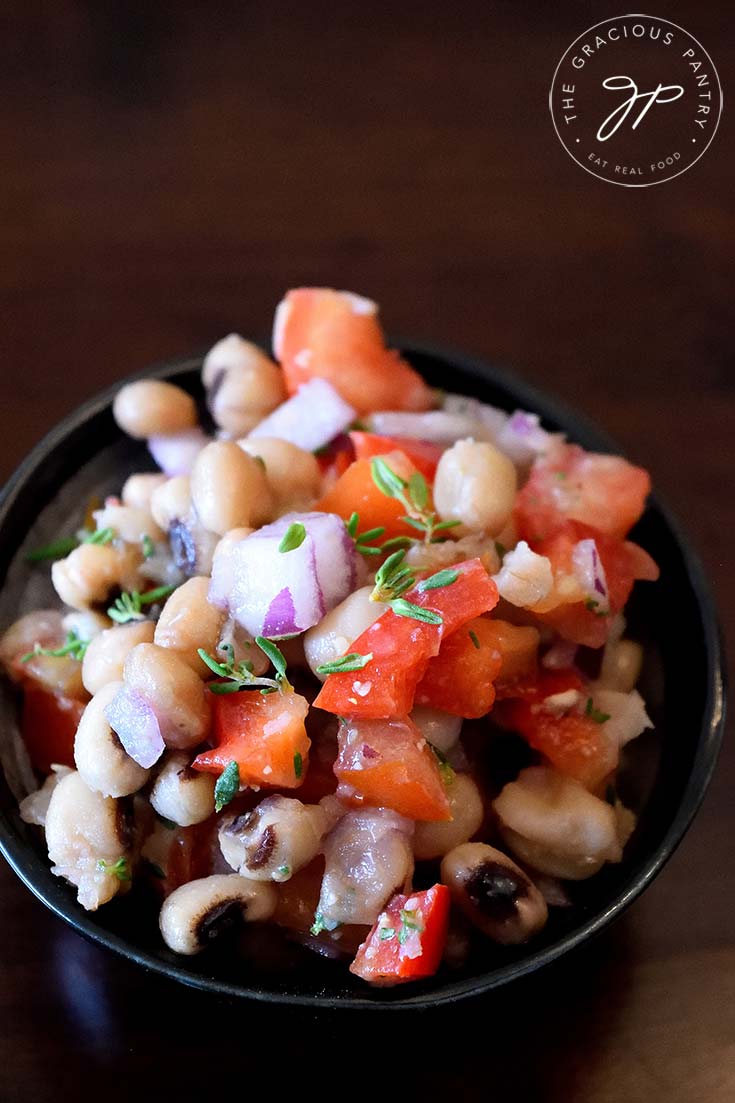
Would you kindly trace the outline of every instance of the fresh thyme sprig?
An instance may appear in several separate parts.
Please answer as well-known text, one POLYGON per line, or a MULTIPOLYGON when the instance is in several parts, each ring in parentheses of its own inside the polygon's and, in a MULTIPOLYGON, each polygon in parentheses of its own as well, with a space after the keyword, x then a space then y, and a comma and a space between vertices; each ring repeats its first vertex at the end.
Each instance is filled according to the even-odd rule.
POLYGON ((25 664, 36 656, 63 657, 67 656, 81 662, 83 659, 90 641, 81 639, 75 630, 68 633, 64 644, 55 649, 43 648, 38 643, 34 645, 33 650, 23 655, 20 661, 25 664))
POLYGON ((283 537, 278 546, 279 553, 287 553, 300 547, 307 535, 305 526, 300 522, 293 522, 289 527, 283 537))
POLYGON ((209 688, 213 694, 226 694, 258 688, 263 695, 278 692, 286 693, 292 691, 292 687, 287 677, 285 657, 274 642, 258 635, 254 641, 272 663, 276 671, 275 678, 255 676, 252 662, 248 661, 235 662, 233 644, 224 644, 217 648, 227 656, 226 662, 220 662, 202 648, 198 648, 198 654, 207 667, 216 675, 225 681, 211 684, 209 688))
MULTIPOLYGON (((441 614, 411 602, 402 596, 416 585, 416 577, 414 571, 404 563, 406 553, 404 548, 389 555, 376 574, 375 585, 369 600, 386 603, 396 615, 406 617, 430 624, 438 625, 444 623, 441 614)), ((449 584, 441 582, 437 585, 449 584)), ((430 583, 430 578, 425 582, 430 583)))
POLYGON ((390 555, 377 571, 375 578, 375 585, 369 599, 378 602, 389 602, 398 598, 408 590, 414 587, 416 580, 414 571, 404 563, 406 553, 404 549, 399 549, 390 555))
POLYGON ((110 875, 115 876, 120 882, 130 881, 132 877, 127 857, 122 856, 114 862, 109 862, 101 858, 96 863, 97 869, 110 875))
POLYGON ((425 477, 416 470, 407 481, 395 473, 382 457, 374 457, 371 461, 371 473, 373 481, 383 495, 401 502, 407 514, 400 519, 423 534, 424 543, 434 543, 443 538, 435 535, 457 526, 460 522, 456 520, 448 521, 440 521, 436 512, 428 509, 429 499, 429 489, 425 477))
POLYGON ((61 538, 28 553, 25 558, 26 562, 34 563, 64 558, 79 546, 84 543, 101 545, 109 543, 116 537, 115 529, 108 528, 87 533, 81 537, 78 535, 61 538))
POLYGON ((215 799, 215 811, 219 812, 237 795, 240 785, 240 776, 238 763, 232 759, 219 776, 215 785, 214 795, 215 799))
POLYGON ((605 713, 595 708, 593 700, 590 696, 586 702, 585 711, 585 715, 598 724, 602 724, 610 719, 610 714, 605 713))
POLYGON ((124 624, 137 620, 143 620, 147 617, 143 610, 145 606, 153 605, 170 595, 177 587, 170 585, 164 585, 141 594, 137 591, 123 592, 107 611, 108 615, 119 624, 124 624))
POLYGON ((365 655, 359 653, 353 652, 344 655, 338 659, 321 665, 316 668, 316 673, 320 675, 327 675, 335 673, 346 673, 359 671, 365 667, 373 658, 373 653, 371 652, 365 655))
POLYGON ((411 542, 410 538, 402 537, 389 539, 382 544, 375 545, 370 543, 384 535, 386 529, 382 526, 377 526, 363 532, 358 532, 359 522, 359 516, 357 512, 353 512, 345 524, 348 532, 355 542, 355 547, 358 552, 366 556, 375 556, 383 554, 390 549, 400 546, 408 546, 411 542))

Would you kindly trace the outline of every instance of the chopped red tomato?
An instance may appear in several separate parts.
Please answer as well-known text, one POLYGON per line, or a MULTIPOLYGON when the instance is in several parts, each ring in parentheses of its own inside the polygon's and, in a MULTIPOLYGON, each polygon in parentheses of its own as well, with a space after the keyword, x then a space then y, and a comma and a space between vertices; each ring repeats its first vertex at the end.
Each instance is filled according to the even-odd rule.
POLYGON ((185 883, 208 876, 214 871, 215 857, 219 850, 217 835, 218 823, 216 816, 211 816, 202 823, 187 827, 178 827, 172 832, 167 858, 165 874, 160 886, 165 897, 185 883))
POLYGON ((353 787, 369 805, 389 808, 411 819, 434 821, 451 819, 450 807, 436 757, 417 727, 408 717, 382 720, 346 720, 341 723, 339 733, 339 754, 333 770, 340 781, 353 787))
POLYGON ((618 760, 618 745, 606 735, 604 724, 584 707, 586 703, 579 696, 583 691, 583 684, 578 672, 571 670, 540 672, 536 679, 521 679, 513 689, 515 696, 497 703, 492 716, 502 725, 521 734, 532 747, 541 753, 562 773, 576 779, 589 788, 594 788, 616 767, 618 760), (578 695, 577 702, 568 704, 562 695, 578 695))
POLYGON ((532 611, 540 620, 554 628, 562 637, 578 644, 595 648, 603 646, 607 639, 612 618, 623 609, 629 597, 636 579, 655 580, 658 576, 658 567, 644 550, 631 542, 621 540, 573 522, 569 522, 551 538, 537 542, 534 550, 550 559, 555 580, 555 592, 563 591, 564 580, 573 576, 572 556, 575 545, 581 539, 594 538, 606 578, 609 602, 609 613, 601 614, 591 602, 581 600, 563 601, 548 610, 541 607, 532 611))
POLYGON ((337 480, 348 468, 355 458, 355 451, 349 435, 341 434, 333 441, 316 455, 321 472, 327 481, 327 486, 337 480))
POLYGON ((416 691, 415 704, 433 707, 464 718, 478 718, 488 713, 495 699, 494 683, 501 669, 502 659, 492 621, 479 616, 468 622, 442 641, 438 655, 430 659, 416 691))
POLYGON ((43 774, 49 774, 52 764, 58 764, 74 768, 74 742, 77 728, 85 707, 84 702, 60 694, 48 692, 27 681, 24 687, 21 723, 21 730, 33 767, 43 774))
POLYGON ((489 628, 485 629, 486 637, 492 640, 500 656, 501 665, 499 673, 495 681, 496 690, 518 678, 534 674, 537 667, 537 657, 539 642, 539 633, 537 629, 529 626, 518 626, 502 620, 493 619, 488 621, 489 628))
POLYGON ((296 788, 301 785, 307 769, 310 740, 306 733, 304 721, 309 707, 305 698, 295 693, 274 693, 266 695, 253 691, 211 696, 215 747, 197 756, 192 764, 195 769, 219 775, 233 760, 238 763, 241 785, 264 785, 273 787, 296 788))
POLYGON ((428 890, 393 897, 361 946, 350 969, 352 973, 373 984, 387 986, 432 976, 440 965, 447 939, 450 904, 450 891, 445 885, 437 884, 428 890))
POLYGON ((349 436, 353 444, 356 458, 371 458, 375 456, 382 456, 397 450, 404 453, 429 482, 433 481, 438 463, 444 451, 440 446, 431 442, 406 438, 392 438, 362 431, 351 431, 349 436))
POLYGON ((519 536, 536 549, 538 542, 547 540, 569 521, 580 522, 608 535, 622 539, 641 516, 650 487, 650 477, 646 471, 629 463, 620 457, 587 452, 577 445, 559 444, 535 461, 528 480, 516 497, 514 517, 519 536))
POLYGON ((497 587, 478 558, 454 565, 459 577, 449 585, 423 591, 417 588, 406 593, 405 600, 442 616, 442 624, 431 624, 409 617, 397 615, 390 608, 350 645, 349 652, 372 657, 358 672, 329 674, 314 704, 318 707, 343 716, 382 718, 408 715, 413 705, 416 687, 425 671, 428 660, 438 654, 442 639, 475 617, 494 608, 498 600, 497 587))
MULTIPOLYGON (((335 513, 347 522, 354 512, 358 512, 360 531, 366 531, 378 527, 385 528, 384 539, 399 536, 415 536, 417 531, 401 519, 406 513, 405 507, 397 500, 386 496, 379 490, 372 477, 371 460, 366 457, 355 461, 345 470, 314 509, 323 512, 335 513)), ((387 463, 396 474, 407 480, 416 469, 406 455, 401 452, 393 452, 385 457, 387 463)))
POLYGON ((316 377, 326 378, 361 415, 378 410, 427 410, 434 404, 432 391, 417 372, 395 351, 386 349, 383 332, 378 320, 376 304, 359 296, 324 288, 300 288, 289 291, 277 309, 273 342, 275 355, 283 367, 289 393, 294 394, 300 385, 316 377))

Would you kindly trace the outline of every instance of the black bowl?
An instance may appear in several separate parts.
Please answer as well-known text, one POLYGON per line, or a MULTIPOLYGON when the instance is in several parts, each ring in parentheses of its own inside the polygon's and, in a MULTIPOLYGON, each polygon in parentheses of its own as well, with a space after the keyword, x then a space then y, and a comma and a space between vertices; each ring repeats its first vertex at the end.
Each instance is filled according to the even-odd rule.
MULTIPOLYGON (((345 962, 327 961, 269 931, 250 928, 241 955, 217 946, 196 958, 181 958, 170 953, 159 938, 155 905, 143 894, 135 892, 90 914, 78 906, 72 888, 53 876, 38 831, 22 823, 5 775, 0 776, 0 846, 9 863, 34 894, 80 933, 144 966, 193 986, 222 994, 310 1006, 369 1007, 417 1007, 441 1004, 492 989, 550 962, 600 932, 648 886, 678 845, 697 811, 716 762, 724 720, 724 673, 718 627, 708 583, 700 564, 671 516, 654 497, 634 535, 662 567, 660 583, 638 585, 629 610, 631 630, 646 645, 642 689, 657 728, 632 744, 619 780, 623 799, 641 815, 621 865, 607 867, 591 880, 573 886, 573 907, 553 910, 548 927, 531 945, 509 949, 479 942, 466 965, 455 971, 445 968, 429 981, 395 990, 371 989, 348 973, 345 962)), ((142 445, 122 438, 110 411, 116 387, 96 396, 50 432, 13 475, 0 497, 0 580, 4 586, 12 564, 14 585, 28 568, 18 566, 20 546, 39 535, 31 531, 41 510, 88 464, 114 473, 117 486, 128 471, 152 467, 142 445)), ((469 394, 510 410, 518 407, 539 412, 548 428, 560 429, 586 448, 616 452, 614 442, 577 414, 508 373, 466 356, 403 342, 404 354, 431 383, 469 394)), ((141 374, 174 380, 201 399, 198 357, 159 365, 141 374)), ((6 736, 13 703, 6 703, 3 714, 6 736)))

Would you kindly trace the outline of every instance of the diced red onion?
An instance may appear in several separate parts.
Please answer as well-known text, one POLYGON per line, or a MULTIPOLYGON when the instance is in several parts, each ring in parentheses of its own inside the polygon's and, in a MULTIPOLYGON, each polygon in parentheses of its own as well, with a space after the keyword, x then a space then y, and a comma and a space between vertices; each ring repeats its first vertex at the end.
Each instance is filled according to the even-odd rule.
POLYGON ((388 809, 380 808, 366 808, 345 814, 324 840, 325 871, 320 893, 319 912, 328 923, 373 923, 388 900, 412 876, 413 858, 411 843, 415 823, 388 809))
POLYGON ((566 669, 573 666, 575 659, 578 645, 570 641, 562 639, 559 639, 552 644, 541 660, 541 664, 544 668, 553 670, 566 669))
POLYGON ((170 436, 155 436, 148 439, 148 448, 153 458, 165 474, 171 477, 190 474, 195 460, 200 451, 209 443, 209 439, 200 428, 196 427, 170 436))
POLYGON ((308 451, 313 451, 327 444, 350 425, 357 417, 356 411, 344 400, 327 380, 317 377, 300 387, 297 393, 277 408, 251 431, 250 438, 272 437, 288 441, 308 451))
POLYGON ((528 464, 538 455, 547 451, 555 437, 541 427, 539 417, 532 413, 516 410, 510 417, 499 433, 496 442, 499 449, 518 465, 528 464))
POLYGON ((489 435, 489 439, 495 440, 509 419, 507 412, 501 409, 464 395, 446 394, 442 404, 443 410, 448 413, 461 414, 481 424, 489 435))
POLYGON ((291 513, 248 536, 233 547, 227 555, 216 556, 208 600, 221 608, 227 608, 240 625, 253 635, 280 638, 300 633, 316 624, 329 611, 351 593, 356 581, 357 568, 355 547, 342 520, 334 514, 314 513, 291 513), (294 522, 300 522, 307 531, 301 546, 283 553, 278 550, 282 538, 294 522))
POLYGON ((127 754, 142 767, 150 768, 157 762, 165 748, 158 721, 153 709, 144 698, 124 686, 118 692, 106 709, 105 714, 109 724, 120 740, 127 754))
POLYGON ((594 611, 600 614, 609 612, 609 597, 604 568, 594 539, 585 539, 578 542, 574 547, 572 554, 573 573, 584 593, 586 602, 594 603, 594 611))
POLYGON ((375 433, 389 437, 402 437, 410 439, 417 439, 448 446, 461 439, 471 438, 479 440, 493 440, 493 433, 483 422, 472 416, 440 410, 423 413, 385 411, 373 413, 367 420, 369 428, 375 433))

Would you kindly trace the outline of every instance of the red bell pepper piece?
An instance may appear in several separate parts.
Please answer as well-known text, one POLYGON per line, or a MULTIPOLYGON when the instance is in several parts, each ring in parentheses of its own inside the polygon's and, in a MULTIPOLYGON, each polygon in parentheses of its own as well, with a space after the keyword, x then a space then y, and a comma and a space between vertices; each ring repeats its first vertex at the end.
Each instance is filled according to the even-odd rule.
POLYGON ((396 450, 402 451, 429 482, 433 481, 438 463, 443 451, 442 447, 431 442, 406 438, 391 438, 363 431, 350 431, 349 436, 353 444, 356 458, 371 458, 377 456, 383 456, 396 450))
POLYGON ((503 660, 497 645, 497 638, 492 621, 481 616, 467 623, 442 641, 438 656, 430 659, 416 692, 415 703, 432 707, 465 718, 480 718, 490 711, 495 699, 494 683, 500 672, 503 660))
POLYGON ((624 608, 636 580, 654 580, 658 578, 658 568, 649 555, 637 545, 575 522, 568 522, 547 540, 537 541, 533 546, 538 553, 549 558, 556 581, 573 573, 572 556, 574 547, 581 539, 594 538, 607 581, 610 613, 602 615, 583 601, 567 602, 545 611, 534 610, 535 616, 552 627, 564 638, 581 645, 592 647, 602 647, 607 639, 612 618, 624 608))
MULTIPOLYGON (((406 513, 405 507, 396 499, 388 497, 381 492, 373 478, 370 457, 354 460, 340 475, 334 484, 314 507, 317 511, 337 514, 347 522, 355 511, 358 515, 360 531, 366 531, 379 527, 385 528, 384 538, 392 538, 400 536, 415 536, 416 530, 401 519, 406 513)), ((408 480, 416 469, 414 465, 404 453, 395 451, 388 454, 386 460, 391 469, 400 477, 408 480)))
POLYGON ((338 735, 339 753, 333 770, 340 783, 350 785, 369 805, 389 808, 411 819, 425 821, 445 821, 451 819, 450 807, 436 757, 416 726, 409 717, 386 720, 345 720, 340 726, 338 735))
POLYGON ((559 772, 576 779, 589 788, 594 788, 616 767, 618 760, 618 746, 606 736, 604 725, 588 712, 569 711, 560 715, 543 704, 548 698, 571 690, 582 691, 583 681, 575 670, 557 671, 540 671, 536 678, 521 679, 506 691, 515 695, 498 702, 493 712, 493 719, 503 726, 517 732, 525 738, 530 746, 542 753, 559 772))
POLYGON ((429 659, 438 654, 442 639, 470 620, 494 608, 498 600, 497 588, 479 559, 472 559, 452 566, 459 574, 455 582, 443 587, 422 591, 416 588, 406 593, 405 600, 442 615, 442 623, 437 625, 398 615, 389 609, 349 647, 349 652, 372 657, 358 672, 330 674, 313 704, 337 715, 375 719, 406 716, 411 710, 417 685, 424 673, 429 659))
POLYGON ((61 694, 47 692, 28 680, 24 686, 21 725, 22 734, 33 768, 44 774, 49 774, 52 764, 58 764, 74 768, 74 743, 76 731, 85 707, 85 703, 61 694))
POLYGON ((432 976, 439 968, 447 938, 450 902, 449 889, 440 883, 427 890, 393 897, 361 946, 350 968, 352 973, 375 985, 388 986, 432 976))
POLYGON ((223 695, 211 694, 215 747, 198 755, 191 764, 195 769, 219 775, 233 761, 237 762, 241 784, 253 784, 297 789, 302 783, 307 769, 310 740, 306 733, 304 722, 309 706, 305 698, 295 693, 275 693, 263 695, 255 690, 223 695))

